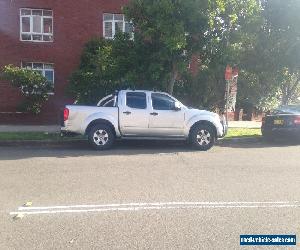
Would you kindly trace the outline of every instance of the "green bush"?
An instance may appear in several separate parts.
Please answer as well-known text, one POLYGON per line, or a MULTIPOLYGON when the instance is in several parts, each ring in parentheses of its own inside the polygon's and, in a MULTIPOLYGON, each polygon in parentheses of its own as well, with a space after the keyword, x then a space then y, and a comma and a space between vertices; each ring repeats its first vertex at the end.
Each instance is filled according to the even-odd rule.
POLYGON ((1 76, 2 79, 10 82, 12 86, 19 88, 24 96, 24 100, 18 105, 18 111, 27 112, 34 113, 32 114, 37 114, 41 112, 41 108, 44 102, 48 100, 49 92, 53 92, 52 84, 43 76, 39 73, 34 71, 13 66, 14 65, 8 65, 3 68, 1 76))
POLYGON ((121 69, 118 64, 117 59, 113 54, 113 40, 97 39, 93 39, 85 45, 80 64, 79 69, 72 74, 70 81, 69 92, 75 99, 77 103, 93 105, 102 97, 113 92, 118 86, 122 84, 121 69))
POLYGON ((214 111, 222 110, 224 106, 225 85, 225 81, 223 78, 223 71, 214 71, 208 68, 201 67, 196 75, 192 75, 191 73, 187 72, 181 75, 181 79, 176 81, 174 91, 174 95, 180 99, 185 104, 192 107, 202 109, 206 109, 214 111))
POLYGON ((104 96, 112 93, 114 90, 130 88, 135 89, 154 89, 165 90, 164 83, 164 78, 167 74, 164 66, 156 56, 154 48, 150 44, 145 44, 140 41, 140 37, 136 35, 134 40, 130 39, 129 35, 125 33, 118 33, 113 40, 109 40, 101 38, 93 39, 86 44, 83 51, 79 67, 71 76, 68 92, 75 99, 78 104, 83 104, 94 105, 104 96))

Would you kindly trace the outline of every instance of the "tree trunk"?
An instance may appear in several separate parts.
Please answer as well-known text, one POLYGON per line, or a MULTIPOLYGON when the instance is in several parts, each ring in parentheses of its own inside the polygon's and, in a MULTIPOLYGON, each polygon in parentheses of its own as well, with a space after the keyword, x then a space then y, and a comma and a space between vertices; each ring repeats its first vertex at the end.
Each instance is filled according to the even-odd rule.
POLYGON ((283 106, 288 105, 289 101, 287 96, 285 94, 282 98, 281 105, 283 106))
POLYGON ((291 99, 292 100, 294 93, 296 90, 299 84, 300 83, 298 77, 295 82, 291 88, 288 84, 290 83, 285 84, 285 85, 282 89, 283 94, 282 99, 281 105, 282 103, 282 105, 286 105, 290 104, 291 99))
POLYGON ((282 93, 281 105, 285 106, 286 105, 287 105, 288 100, 287 91, 288 93, 287 88, 288 87, 284 84, 281 89, 282 93))
POLYGON ((292 100, 295 94, 295 92, 300 83, 298 76, 297 79, 296 79, 294 84, 293 85, 289 90, 288 94, 288 98, 289 102, 292 100))
POLYGON ((168 82, 167 92, 171 95, 173 94, 174 86, 176 80, 178 75, 178 71, 176 66, 177 65, 173 64, 172 72, 171 73, 171 77, 169 83, 168 82))

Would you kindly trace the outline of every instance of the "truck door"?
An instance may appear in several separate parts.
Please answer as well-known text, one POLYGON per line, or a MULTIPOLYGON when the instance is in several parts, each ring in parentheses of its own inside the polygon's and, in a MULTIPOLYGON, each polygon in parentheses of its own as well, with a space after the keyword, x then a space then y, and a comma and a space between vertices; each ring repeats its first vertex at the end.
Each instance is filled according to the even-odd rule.
POLYGON ((151 96, 152 110, 150 114, 149 123, 149 133, 155 136, 184 136, 184 124, 185 114, 184 110, 180 109, 176 109, 175 104, 176 100, 169 96, 161 93, 152 93, 151 96))
POLYGON ((119 121, 121 133, 122 135, 131 136, 147 136, 148 134, 149 117, 149 113, 147 105, 147 96, 145 92, 131 91, 127 91, 123 97, 122 103, 119 108, 119 121))

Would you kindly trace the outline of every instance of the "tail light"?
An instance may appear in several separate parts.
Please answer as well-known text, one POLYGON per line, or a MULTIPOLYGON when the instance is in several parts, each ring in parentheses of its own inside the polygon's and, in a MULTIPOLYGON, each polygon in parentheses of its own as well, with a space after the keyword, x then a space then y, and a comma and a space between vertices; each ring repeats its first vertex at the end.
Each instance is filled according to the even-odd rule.
POLYGON ((266 121, 266 117, 263 117, 262 120, 262 125, 264 125, 266 121))
POLYGON ((69 109, 68 108, 64 108, 64 113, 63 111, 64 117, 64 121, 68 120, 69 114, 69 109))
POLYGON ((300 125, 300 116, 296 116, 298 117, 295 117, 294 122, 294 124, 299 125, 300 125))

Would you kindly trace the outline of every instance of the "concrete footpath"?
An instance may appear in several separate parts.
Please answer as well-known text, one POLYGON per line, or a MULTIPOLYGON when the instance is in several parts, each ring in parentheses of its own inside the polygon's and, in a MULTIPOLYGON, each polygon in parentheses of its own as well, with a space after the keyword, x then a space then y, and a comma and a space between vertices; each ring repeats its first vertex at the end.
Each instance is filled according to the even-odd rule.
MULTIPOLYGON (((0 132, 41 132, 56 133, 60 132, 60 126, 56 125, 0 125, 0 132)), ((260 128, 261 126, 261 122, 251 121, 230 121, 229 124, 229 128, 260 128)))

